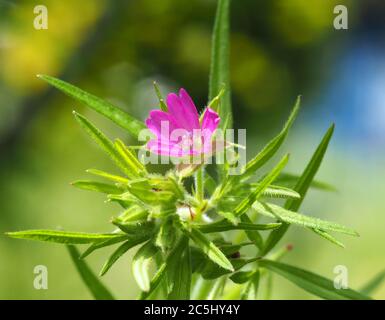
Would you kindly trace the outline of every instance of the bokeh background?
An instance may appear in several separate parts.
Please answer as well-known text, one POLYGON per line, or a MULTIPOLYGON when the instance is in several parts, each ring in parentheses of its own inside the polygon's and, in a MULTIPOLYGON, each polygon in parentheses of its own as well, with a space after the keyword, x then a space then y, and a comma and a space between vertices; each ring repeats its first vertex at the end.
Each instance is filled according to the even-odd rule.
MULTIPOLYGON (((157 80, 165 93, 183 86, 201 107, 206 103, 210 53, 210 43, 216 0, 144 0, 24 1, 0 0, 0 233, 31 228, 60 228, 76 231, 110 231, 109 218, 120 210, 117 206, 106 203, 104 196, 72 188, 69 182, 86 177, 86 168, 112 169, 110 162, 86 137, 73 119, 71 112, 74 108, 90 118, 111 137, 121 137, 130 142, 127 134, 106 120, 37 79, 35 75, 41 73, 57 76, 113 102, 143 120, 156 103, 151 81, 157 80), (33 25, 33 8, 41 3, 47 6, 49 18, 48 30, 34 30, 33 25)), ((291 243, 295 246, 286 261, 332 278, 335 265, 345 265, 349 272, 349 285, 356 289, 385 267, 385 182, 385 19, 385 4, 383 0, 348 1, 326 0, 244 0, 232 2, 231 67, 235 127, 247 128, 249 157, 279 130, 298 94, 303 94, 303 108, 283 150, 291 152, 290 171, 300 173, 331 121, 336 123, 336 132, 317 178, 336 186, 337 192, 311 191, 302 208, 305 213, 346 224, 359 231, 361 238, 340 237, 347 249, 340 249, 303 229, 292 227, 282 244, 291 243), (333 8, 338 4, 345 4, 349 11, 349 30, 335 30, 333 26, 333 8)), ((64 247, 58 245, 9 239, 0 234, 0 299, 87 299, 91 298, 76 272, 64 247), (40 264, 48 266, 49 275, 48 290, 35 290, 33 286, 33 267, 40 264)), ((134 299, 138 292, 131 275, 129 256, 124 256, 105 277, 104 281, 120 299, 134 299)), ((286 281, 275 277, 273 298, 314 298, 286 281)), ((97 272, 110 250, 106 249, 95 253, 87 260, 97 272)), ((385 285, 375 292, 374 298, 385 298, 385 285)))

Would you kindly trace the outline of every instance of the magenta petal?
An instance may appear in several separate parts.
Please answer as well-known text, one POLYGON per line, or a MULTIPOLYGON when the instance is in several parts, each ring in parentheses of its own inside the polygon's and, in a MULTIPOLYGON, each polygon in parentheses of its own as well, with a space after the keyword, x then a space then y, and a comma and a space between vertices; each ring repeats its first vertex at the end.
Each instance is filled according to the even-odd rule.
POLYGON ((181 96, 175 95, 177 94, 172 93, 167 96, 167 104, 170 114, 172 114, 179 126, 189 131, 199 128, 199 116, 195 107, 195 106, 185 90, 180 91, 181 96))
POLYGON ((153 140, 148 141, 146 146, 148 150, 149 150, 154 153, 160 155, 174 157, 184 157, 188 155, 190 155, 190 151, 183 150, 178 144, 171 144, 161 140, 155 139, 151 139, 153 140))
POLYGON ((203 153, 208 154, 212 154, 213 152, 212 148, 213 144, 212 137, 219 124, 220 120, 220 118, 218 114, 213 110, 209 108, 206 108, 202 121, 202 131, 203 153))
POLYGON ((219 124, 220 120, 219 114, 210 108, 206 108, 205 112, 203 116, 202 123, 202 127, 201 125, 202 130, 205 130, 206 129, 213 133, 217 128, 219 124))
POLYGON ((172 131, 179 128, 179 127, 175 120, 173 116, 167 113, 160 110, 154 110, 150 112, 150 116, 145 121, 146 125, 150 130, 153 133, 160 139, 169 140, 170 135, 172 131))
POLYGON ((192 118, 194 118, 194 129, 200 128, 199 127, 199 115, 196 107, 192 99, 189 95, 185 89, 181 88, 179 91, 179 96, 182 103, 185 109, 191 114, 192 118))

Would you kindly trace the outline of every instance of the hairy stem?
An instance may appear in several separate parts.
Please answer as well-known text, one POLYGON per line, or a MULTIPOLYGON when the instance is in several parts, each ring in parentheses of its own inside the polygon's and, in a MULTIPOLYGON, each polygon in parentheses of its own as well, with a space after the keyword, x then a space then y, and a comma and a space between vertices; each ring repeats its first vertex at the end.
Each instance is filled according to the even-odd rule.
POLYGON ((204 171, 203 167, 200 167, 195 174, 195 181, 196 197, 198 201, 198 202, 202 202, 204 198, 204 171))

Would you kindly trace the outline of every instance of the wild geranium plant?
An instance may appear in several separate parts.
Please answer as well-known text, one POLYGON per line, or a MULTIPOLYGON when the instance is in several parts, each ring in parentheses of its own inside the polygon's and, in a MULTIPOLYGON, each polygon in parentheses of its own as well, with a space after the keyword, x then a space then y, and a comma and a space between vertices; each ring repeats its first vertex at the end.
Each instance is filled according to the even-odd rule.
POLYGON ((7 233, 12 237, 65 244, 83 280, 96 299, 114 299, 112 295, 86 264, 85 258, 97 250, 112 246, 117 246, 101 268, 100 276, 106 274, 118 259, 130 250, 137 249, 132 261, 132 272, 141 292, 139 299, 259 299, 260 283, 266 283, 265 292, 269 292, 271 274, 276 273, 316 296, 327 299, 368 299, 369 288, 361 293, 350 289, 336 289, 331 280, 280 261, 292 246, 279 247, 279 242, 291 225, 304 228, 340 247, 344 245, 331 234, 340 233, 358 237, 357 232, 344 226, 299 213, 300 207, 310 187, 329 188, 314 180, 333 133, 333 125, 328 129, 302 174, 297 176, 282 172, 290 157, 286 155, 268 171, 263 167, 276 153, 284 141, 298 113, 300 102, 299 97, 281 132, 243 166, 238 174, 230 174, 230 169, 240 161, 239 150, 244 147, 227 140, 225 136, 218 137, 217 131, 232 128, 229 70, 229 0, 219 0, 214 28, 208 104, 200 116, 192 99, 183 88, 178 94, 170 93, 164 101, 158 86, 154 86, 159 99, 159 109, 151 111, 145 123, 103 100, 59 79, 44 75, 38 77, 113 121, 136 139, 148 128, 152 136, 138 148, 128 146, 121 140, 112 141, 83 116, 74 111, 75 118, 88 135, 105 151, 116 165, 120 174, 91 169, 87 172, 106 181, 76 181, 74 187, 105 193, 109 201, 118 203, 122 208, 112 220, 111 233, 83 233, 58 230, 32 230, 7 233), (155 172, 142 159, 148 153, 160 157, 170 157, 181 161, 163 175, 155 172), (219 158, 224 154, 222 162, 207 163, 206 159, 219 158), (75 245, 88 245, 81 255, 75 245), (257 222, 261 215, 272 221, 266 223, 257 222), (279 205, 275 199, 286 199, 284 205, 279 205), (257 172, 262 178, 255 180, 257 172))

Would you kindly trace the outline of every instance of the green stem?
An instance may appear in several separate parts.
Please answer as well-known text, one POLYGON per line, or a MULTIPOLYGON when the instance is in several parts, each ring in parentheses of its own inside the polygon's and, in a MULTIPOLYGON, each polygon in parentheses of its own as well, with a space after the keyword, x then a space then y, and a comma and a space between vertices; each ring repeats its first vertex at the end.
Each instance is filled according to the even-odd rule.
POLYGON ((203 167, 201 167, 196 171, 195 178, 196 197, 198 201, 198 202, 202 202, 204 198, 204 171, 203 167))
POLYGON ((209 294, 212 289, 214 282, 214 280, 206 280, 204 279, 200 276, 198 276, 192 290, 192 300, 206 300, 209 294))

